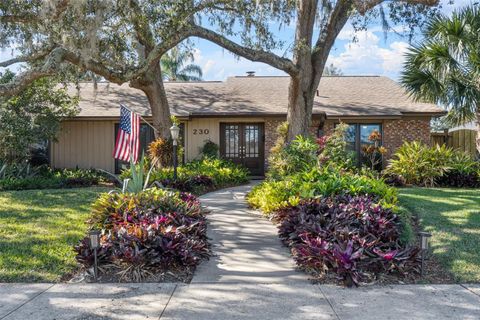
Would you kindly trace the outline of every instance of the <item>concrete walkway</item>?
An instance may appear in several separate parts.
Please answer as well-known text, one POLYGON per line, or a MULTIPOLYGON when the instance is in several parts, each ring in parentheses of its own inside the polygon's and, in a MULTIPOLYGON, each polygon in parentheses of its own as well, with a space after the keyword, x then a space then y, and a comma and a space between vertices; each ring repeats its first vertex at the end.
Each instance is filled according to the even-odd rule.
POLYGON ((303 274, 296 271, 287 250, 278 241, 275 227, 262 217, 248 210, 244 201, 244 196, 251 186, 243 186, 215 192, 202 197, 202 202, 212 210, 209 220, 209 235, 212 239, 215 256, 209 261, 200 265, 190 285, 175 284, 0 284, 0 320, 25 319, 67 319, 71 320, 102 319, 206 319, 210 320, 221 319, 386 319, 480 319, 480 285, 403 285, 347 289, 330 285, 311 285, 303 274))

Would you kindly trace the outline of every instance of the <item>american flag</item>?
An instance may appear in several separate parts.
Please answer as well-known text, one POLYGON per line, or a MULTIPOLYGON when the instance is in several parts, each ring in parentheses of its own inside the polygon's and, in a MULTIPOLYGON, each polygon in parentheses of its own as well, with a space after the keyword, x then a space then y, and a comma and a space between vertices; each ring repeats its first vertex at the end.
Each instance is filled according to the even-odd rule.
POLYGON ((121 104, 120 119, 120 123, 115 146, 114 153, 114 158, 124 161, 129 161, 131 156, 135 164, 137 162, 139 153, 140 139, 139 135, 140 129, 140 116, 131 111, 127 108, 121 104))

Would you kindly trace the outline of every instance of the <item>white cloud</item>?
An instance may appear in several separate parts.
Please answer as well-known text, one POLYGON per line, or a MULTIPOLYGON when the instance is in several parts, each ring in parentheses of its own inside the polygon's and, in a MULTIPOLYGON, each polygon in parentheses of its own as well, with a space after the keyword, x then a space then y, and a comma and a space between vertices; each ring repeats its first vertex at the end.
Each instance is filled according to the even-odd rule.
MULTIPOLYGON (((404 55, 409 45, 408 43, 401 41, 392 42, 386 49, 379 46, 380 38, 371 31, 361 31, 356 33, 358 41, 353 43, 350 42, 344 45, 344 52, 337 55, 331 55, 327 64, 333 63, 335 66, 340 68, 345 74, 364 75, 386 75, 396 79, 400 71, 404 60, 404 55)), ((351 39, 352 34, 347 31, 343 34, 341 39, 351 39)))
POLYGON ((256 62, 252 62, 246 59, 236 57, 228 51, 218 48, 217 50, 213 50, 207 54, 204 52, 199 52, 198 55, 200 59, 194 61, 201 66, 205 80, 224 80, 228 77, 245 75, 247 71, 255 71, 257 75, 285 75, 284 73, 266 64, 256 62))

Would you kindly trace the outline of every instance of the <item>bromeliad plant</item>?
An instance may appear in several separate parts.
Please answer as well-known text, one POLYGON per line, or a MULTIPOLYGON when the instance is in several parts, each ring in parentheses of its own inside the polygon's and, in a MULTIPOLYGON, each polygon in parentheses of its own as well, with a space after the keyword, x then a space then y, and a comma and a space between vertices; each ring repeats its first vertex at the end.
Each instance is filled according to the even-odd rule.
POLYGON ((383 156, 387 153, 387 149, 381 145, 382 137, 379 131, 375 130, 368 136, 369 144, 362 145, 362 153, 368 163, 371 170, 373 171, 379 167, 383 161, 383 156))
POLYGON ((402 220, 390 209, 386 209, 377 204, 377 200, 371 197, 363 196, 335 196, 301 201, 298 205, 284 208, 275 212, 273 219, 279 223, 279 235, 283 242, 289 247, 298 266, 302 269, 316 276, 320 277, 329 272, 333 272, 348 285, 371 282, 377 279, 383 274, 393 274, 405 276, 418 271, 416 257, 419 249, 402 242, 402 220))
MULTIPOLYGON (((156 274, 166 271, 191 274, 200 261, 209 256, 209 248, 206 233, 205 213, 196 197, 189 194, 154 188, 135 193, 122 193, 102 194, 93 205, 92 216, 88 222, 91 228, 102 230, 99 254, 99 268, 104 273, 117 275, 120 280, 139 281, 156 274)), ((77 252, 77 261, 88 269, 93 263, 93 251, 90 249, 87 236, 74 248, 77 252)))

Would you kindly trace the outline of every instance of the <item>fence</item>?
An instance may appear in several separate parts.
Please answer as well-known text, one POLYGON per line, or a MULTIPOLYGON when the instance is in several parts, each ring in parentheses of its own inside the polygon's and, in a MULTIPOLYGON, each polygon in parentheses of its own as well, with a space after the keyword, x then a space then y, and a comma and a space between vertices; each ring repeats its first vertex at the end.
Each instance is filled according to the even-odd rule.
POLYGON ((449 147, 459 150, 463 151, 470 154, 475 157, 478 153, 476 149, 476 140, 477 130, 472 130, 465 129, 461 130, 458 130, 451 132, 446 131, 442 133, 436 132, 431 134, 431 141, 432 145, 438 144, 439 145, 445 144, 449 147))

